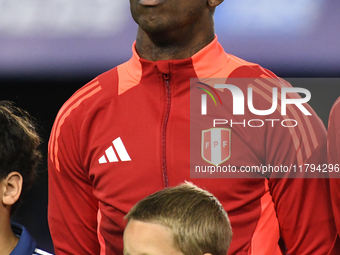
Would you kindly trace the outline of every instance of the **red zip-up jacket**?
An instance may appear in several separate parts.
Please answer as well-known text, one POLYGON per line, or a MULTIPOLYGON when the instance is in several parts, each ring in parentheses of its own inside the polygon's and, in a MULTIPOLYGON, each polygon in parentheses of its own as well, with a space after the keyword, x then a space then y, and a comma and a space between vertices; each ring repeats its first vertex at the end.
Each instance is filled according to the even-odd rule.
POLYGON ((331 193, 332 203, 335 220, 337 228, 338 234, 340 237, 340 177, 339 179, 340 171, 340 96, 334 104, 331 110, 329 117, 328 132, 327 136, 328 142, 328 161, 330 166, 335 170, 330 173, 331 180, 330 178, 331 193))
MULTIPOLYGON (((233 77, 276 78, 271 72, 226 53, 216 39, 189 59, 152 62, 139 58, 133 46, 133 56, 129 61, 99 76, 80 89, 64 104, 55 120, 49 143, 49 223, 56 254, 123 254, 122 235, 126 222, 123 218, 135 203, 144 197, 168 186, 175 186, 187 180, 213 193, 220 201, 229 215, 234 234, 228 254, 281 254, 278 242, 281 236, 291 254, 340 254, 333 250, 336 234, 329 196, 329 184, 327 179, 261 178, 190 178, 190 164, 202 162, 190 162, 190 78, 233 77)), ((308 105, 307 107, 313 116, 305 116, 297 108, 288 110, 288 117, 299 120, 297 128, 286 128, 279 125, 255 128, 246 129, 239 125, 231 127, 231 156, 224 164, 235 165, 285 165, 309 163, 321 164, 326 162, 326 131, 321 121, 308 105)), ((280 86, 270 82, 266 85, 254 83, 254 106, 262 105, 266 109, 270 108, 268 88, 280 86)), ((284 119, 277 109, 271 118, 284 119)), ((225 115, 226 119, 233 119, 232 111, 227 109, 225 115)), ((256 118, 247 111, 244 118, 256 118)))

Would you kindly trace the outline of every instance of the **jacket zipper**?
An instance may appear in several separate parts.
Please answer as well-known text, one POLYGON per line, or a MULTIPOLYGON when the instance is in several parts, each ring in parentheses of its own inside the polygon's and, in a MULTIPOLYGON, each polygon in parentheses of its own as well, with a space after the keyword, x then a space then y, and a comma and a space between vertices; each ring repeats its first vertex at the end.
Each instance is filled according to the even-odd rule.
POLYGON ((170 78, 170 74, 163 74, 163 78, 165 83, 165 87, 167 99, 166 111, 164 120, 163 124, 162 137, 162 170, 164 186, 165 188, 169 187, 168 178, 167 168, 166 155, 166 133, 169 116, 170 112, 171 104, 171 97, 170 78))

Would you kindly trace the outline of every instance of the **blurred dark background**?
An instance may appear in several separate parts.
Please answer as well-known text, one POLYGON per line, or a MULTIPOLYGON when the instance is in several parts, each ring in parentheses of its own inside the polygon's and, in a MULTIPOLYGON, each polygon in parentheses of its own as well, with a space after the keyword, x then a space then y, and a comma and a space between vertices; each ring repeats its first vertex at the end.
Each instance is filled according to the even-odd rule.
MULTIPOLYGON (((39 174, 34 186, 28 194, 18 212, 14 215, 13 220, 25 225, 42 249, 52 252, 53 248, 47 225, 47 145, 50 131, 59 108, 74 92, 97 75, 129 59, 131 55, 131 46, 135 38, 136 26, 130 16, 128 1, 104 1, 82 0, 80 5, 76 0, 54 1, 50 0, 40 1, 0 0, 0 100, 9 100, 27 111, 36 118, 40 126, 40 133, 43 139, 42 149, 44 154, 44 160, 39 169, 39 174)), ((303 86, 311 92, 312 96, 310 103, 327 127, 328 116, 331 106, 340 94, 340 46, 340 0, 280 0, 276 1, 264 0, 257 1, 245 0, 225 1, 217 8, 215 16, 216 35, 227 52, 252 62, 256 62, 284 78, 308 77, 303 86)))

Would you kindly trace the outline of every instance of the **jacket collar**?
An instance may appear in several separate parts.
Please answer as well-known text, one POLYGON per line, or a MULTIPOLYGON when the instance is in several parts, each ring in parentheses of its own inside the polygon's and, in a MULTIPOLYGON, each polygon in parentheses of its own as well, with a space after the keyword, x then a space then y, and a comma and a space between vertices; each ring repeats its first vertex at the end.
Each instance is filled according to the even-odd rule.
POLYGON ((15 248, 14 249, 10 254, 11 255, 24 255, 33 254, 34 251, 36 247, 36 243, 25 228, 21 225, 15 223, 11 223, 11 226, 14 233, 15 234, 20 237, 19 241, 15 248))
POLYGON ((225 52, 221 45, 217 42, 219 41, 216 35, 213 41, 191 57, 186 59, 178 60, 160 61, 154 62, 150 61, 140 58, 135 48, 136 42, 133 43, 132 50, 132 57, 128 63, 128 71, 131 76, 136 80, 140 80, 142 73, 142 65, 164 66, 164 62, 170 63, 175 68, 177 65, 180 69, 181 67, 189 65, 193 67, 198 77, 210 77, 219 72, 228 61, 229 57, 225 52), (161 62, 162 63, 157 65, 157 62, 161 62))

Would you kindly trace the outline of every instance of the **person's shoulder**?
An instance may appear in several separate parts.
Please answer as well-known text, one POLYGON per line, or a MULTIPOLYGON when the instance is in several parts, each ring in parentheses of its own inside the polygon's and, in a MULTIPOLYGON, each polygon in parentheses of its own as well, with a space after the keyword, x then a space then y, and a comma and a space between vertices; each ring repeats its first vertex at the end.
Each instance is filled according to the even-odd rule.
POLYGON ((340 114, 340 98, 339 96, 333 105, 331 111, 331 116, 332 114, 333 113, 340 114))
POLYGON ((68 123, 79 127, 83 121, 87 116, 91 116, 96 114, 98 110, 105 108, 104 105, 115 99, 119 94, 119 85, 118 68, 123 65, 127 63, 132 60, 130 60, 113 68, 100 74, 83 86, 74 92, 62 106, 59 110, 55 120, 55 124, 60 128, 63 124, 68 123))
POLYGON ((128 66, 134 60, 132 57, 131 59, 111 69, 100 74, 86 84, 80 88, 66 101, 66 105, 70 104, 77 105, 89 105, 94 106, 98 104, 101 104, 105 102, 114 98, 119 95, 119 83, 121 79, 122 74, 119 73, 119 68, 128 66))
POLYGON ((11 253, 11 255, 21 255, 25 254, 40 255, 53 255, 50 253, 42 250, 38 248, 37 249, 37 245, 35 241, 31 236, 25 227, 17 223, 13 222, 11 222, 11 226, 13 233, 19 237, 20 237, 19 242, 11 253))
POLYGON ((271 91, 272 88, 291 87, 291 84, 287 81, 279 77, 273 72, 267 69, 256 63, 252 63, 232 55, 228 53, 229 60, 226 68, 231 68, 227 77, 227 82, 238 86, 241 88, 246 89, 251 86, 254 89, 258 88, 267 90, 271 91))
POLYGON ((116 67, 100 74, 79 89, 72 95, 68 101, 74 100, 78 100, 84 101, 87 99, 97 100, 101 101, 107 97, 111 96, 116 94, 117 88, 118 79, 117 74, 117 67, 116 67))
POLYGON ((246 60, 242 59, 231 54, 228 54, 229 60, 228 64, 234 67, 228 78, 278 78, 273 72, 267 69, 256 63, 246 61, 246 60))
POLYGON ((340 126, 340 117, 339 119, 340 113, 340 96, 335 102, 332 107, 329 115, 328 130, 329 131, 328 134, 330 134, 334 132, 335 130, 339 130, 340 126))
POLYGON ((99 75, 74 92, 59 110, 57 118, 63 116, 68 116, 71 112, 73 116, 75 112, 78 117, 83 115, 89 108, 97 107, 108 100, 112 99, 114 97, 118 94, 118 88, 117 67, 115 67, 99 75))

